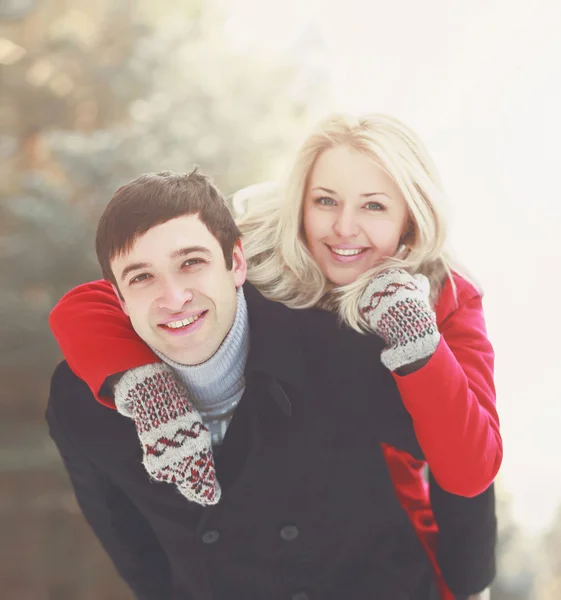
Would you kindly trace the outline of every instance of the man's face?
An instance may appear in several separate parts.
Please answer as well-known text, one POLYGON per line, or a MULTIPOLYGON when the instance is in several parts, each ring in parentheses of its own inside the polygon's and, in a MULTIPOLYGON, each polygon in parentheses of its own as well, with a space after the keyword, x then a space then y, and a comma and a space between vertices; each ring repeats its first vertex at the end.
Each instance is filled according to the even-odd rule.
POLYGON ((174 361, 187 365, 196 365, 208 360, 218 349, 232 326, 237 308, 237 288, 244 283, 247 269, 242 247, 238 244, 233 251, 233 270, 227 270, 221 246, 196 214, 177 218, 154 227, 138 238, 129 254, 116 256, 110 263, 122 296, 121 304, 138 335, 147 343, 174 361))

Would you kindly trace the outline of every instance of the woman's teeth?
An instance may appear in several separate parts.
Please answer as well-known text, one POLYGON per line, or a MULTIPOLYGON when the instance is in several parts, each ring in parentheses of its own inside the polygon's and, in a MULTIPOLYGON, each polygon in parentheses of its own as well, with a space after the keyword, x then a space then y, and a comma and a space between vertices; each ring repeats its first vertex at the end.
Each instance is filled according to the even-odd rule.
POLYGON ((165 326, 174 329, 185 327, 191 324, 200 318, 201 314, 200 314, 188 318, 183 320, 166 323, 165 326))
POLYGON ((361 253, 365 250, 364 248, 350 249, 340 249, 331 247, 331 249, 335 254, 343 256, 353 256, 357 255, 361 253))

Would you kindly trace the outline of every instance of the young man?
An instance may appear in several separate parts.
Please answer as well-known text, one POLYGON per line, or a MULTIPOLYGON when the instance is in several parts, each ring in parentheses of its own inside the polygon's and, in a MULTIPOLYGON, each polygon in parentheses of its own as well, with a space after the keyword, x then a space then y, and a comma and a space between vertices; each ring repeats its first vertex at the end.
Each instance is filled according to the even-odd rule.
POLYGON ((82 511, 125 580, 141 600, 324 599, 386 598, 428 600, 434 591, 432 570, 405 512, 400 508, 379 446, 382 441, 422 458, 411 424, 392 379, 372 356, 381 351, 381 341, 337 326, 336 316, 320 311, 293 311, 265 299, 245 281, 246 267, 238 230, 218 190, 198 172, 185 176, 167 173, 143 176, 118 190, 99 222, 96 247, 104 277, 112 283, 115 293, 100 288, 105 303, 120 306, 146 345, 146 360, 126 351, 130 333, 115 326, 110 336, 123 338, 117 353, 110 346, 92 347, 101 338, 87 328, 100 306, 96 302, 88 313, 74 316, 85 334, 74 339, 79 348, 62 347, 72 369, 86 380, 100 402, 96 402, 86 384, 63 362, 53 376, 47 416, 51 432, 67 467, 82 511), (95 363, 72 358, 83 355, 86 346, 96 358, 95 363))

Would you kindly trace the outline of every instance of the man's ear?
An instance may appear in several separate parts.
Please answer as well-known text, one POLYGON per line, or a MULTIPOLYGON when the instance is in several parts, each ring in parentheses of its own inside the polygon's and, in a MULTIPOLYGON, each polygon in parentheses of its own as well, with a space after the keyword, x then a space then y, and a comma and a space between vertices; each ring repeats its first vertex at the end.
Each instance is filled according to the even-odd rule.
POLYGON ((117 298, 124 313, 128 316, 130 316, 125 302, 123 299, 119 290, 114 284, 111 284, 114 292, 117 298))
POLYGON ((241 239, 239 239, 236 243, 233 250, 233 260, 232 269, 234 276, 235 287, 239 287, 241 286, 245 283, 247 275, 247 264, 244 253, 243 246, 241 239))

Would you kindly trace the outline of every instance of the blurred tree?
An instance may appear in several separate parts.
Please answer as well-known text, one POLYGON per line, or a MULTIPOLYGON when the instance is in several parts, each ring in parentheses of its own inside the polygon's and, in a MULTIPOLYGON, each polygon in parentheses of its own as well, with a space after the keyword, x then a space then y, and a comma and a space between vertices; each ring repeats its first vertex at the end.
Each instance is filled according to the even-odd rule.
POLYGON ((512 502, 510 495, 506 493, 499 478, 496 483, 497 513, 499 524, 499 540, 497 550, 498 576, 492 587, 491 600, 537 600, 533 594, 535 566, 535 553, 532 549, 533 543, 523 534, 512 515, 511 506, 512 502))
POLYGON ((537 578, 536 595, 536 600, 558 600, 561 596, 561 506, 560 506, 548 532, 544 537, 539 554, 539 561, 537 570, 538 574, 537 578))
POLYGON ((37 8, 16 25, 2 23, 1 32, 14 48, 0 64, 2 84, 0 195, 0 259, 1 285, 0 376, 7 394, 4 409, 35 416, 44 404, 44 386, 57 358, 57 348, 47 328, 47 314, 57 299, 73 285, 99 275, 93 252, 94 229, 98 216, 116 188, 142 172, 169 169, 184 171, 197 164, 227 193, 271 175, 283 155, 308 124, 315 107, 324 102, 325 78, 301 69, 292 58, 274 63, 257 55, 233 52, 224 33, 224 17, 214 3, 198 0, 179 2, 101 2, 95 6, 82 0, 71 3, 46 0, 37 8), (41 20, 35 11, 43 10, 41 20))

